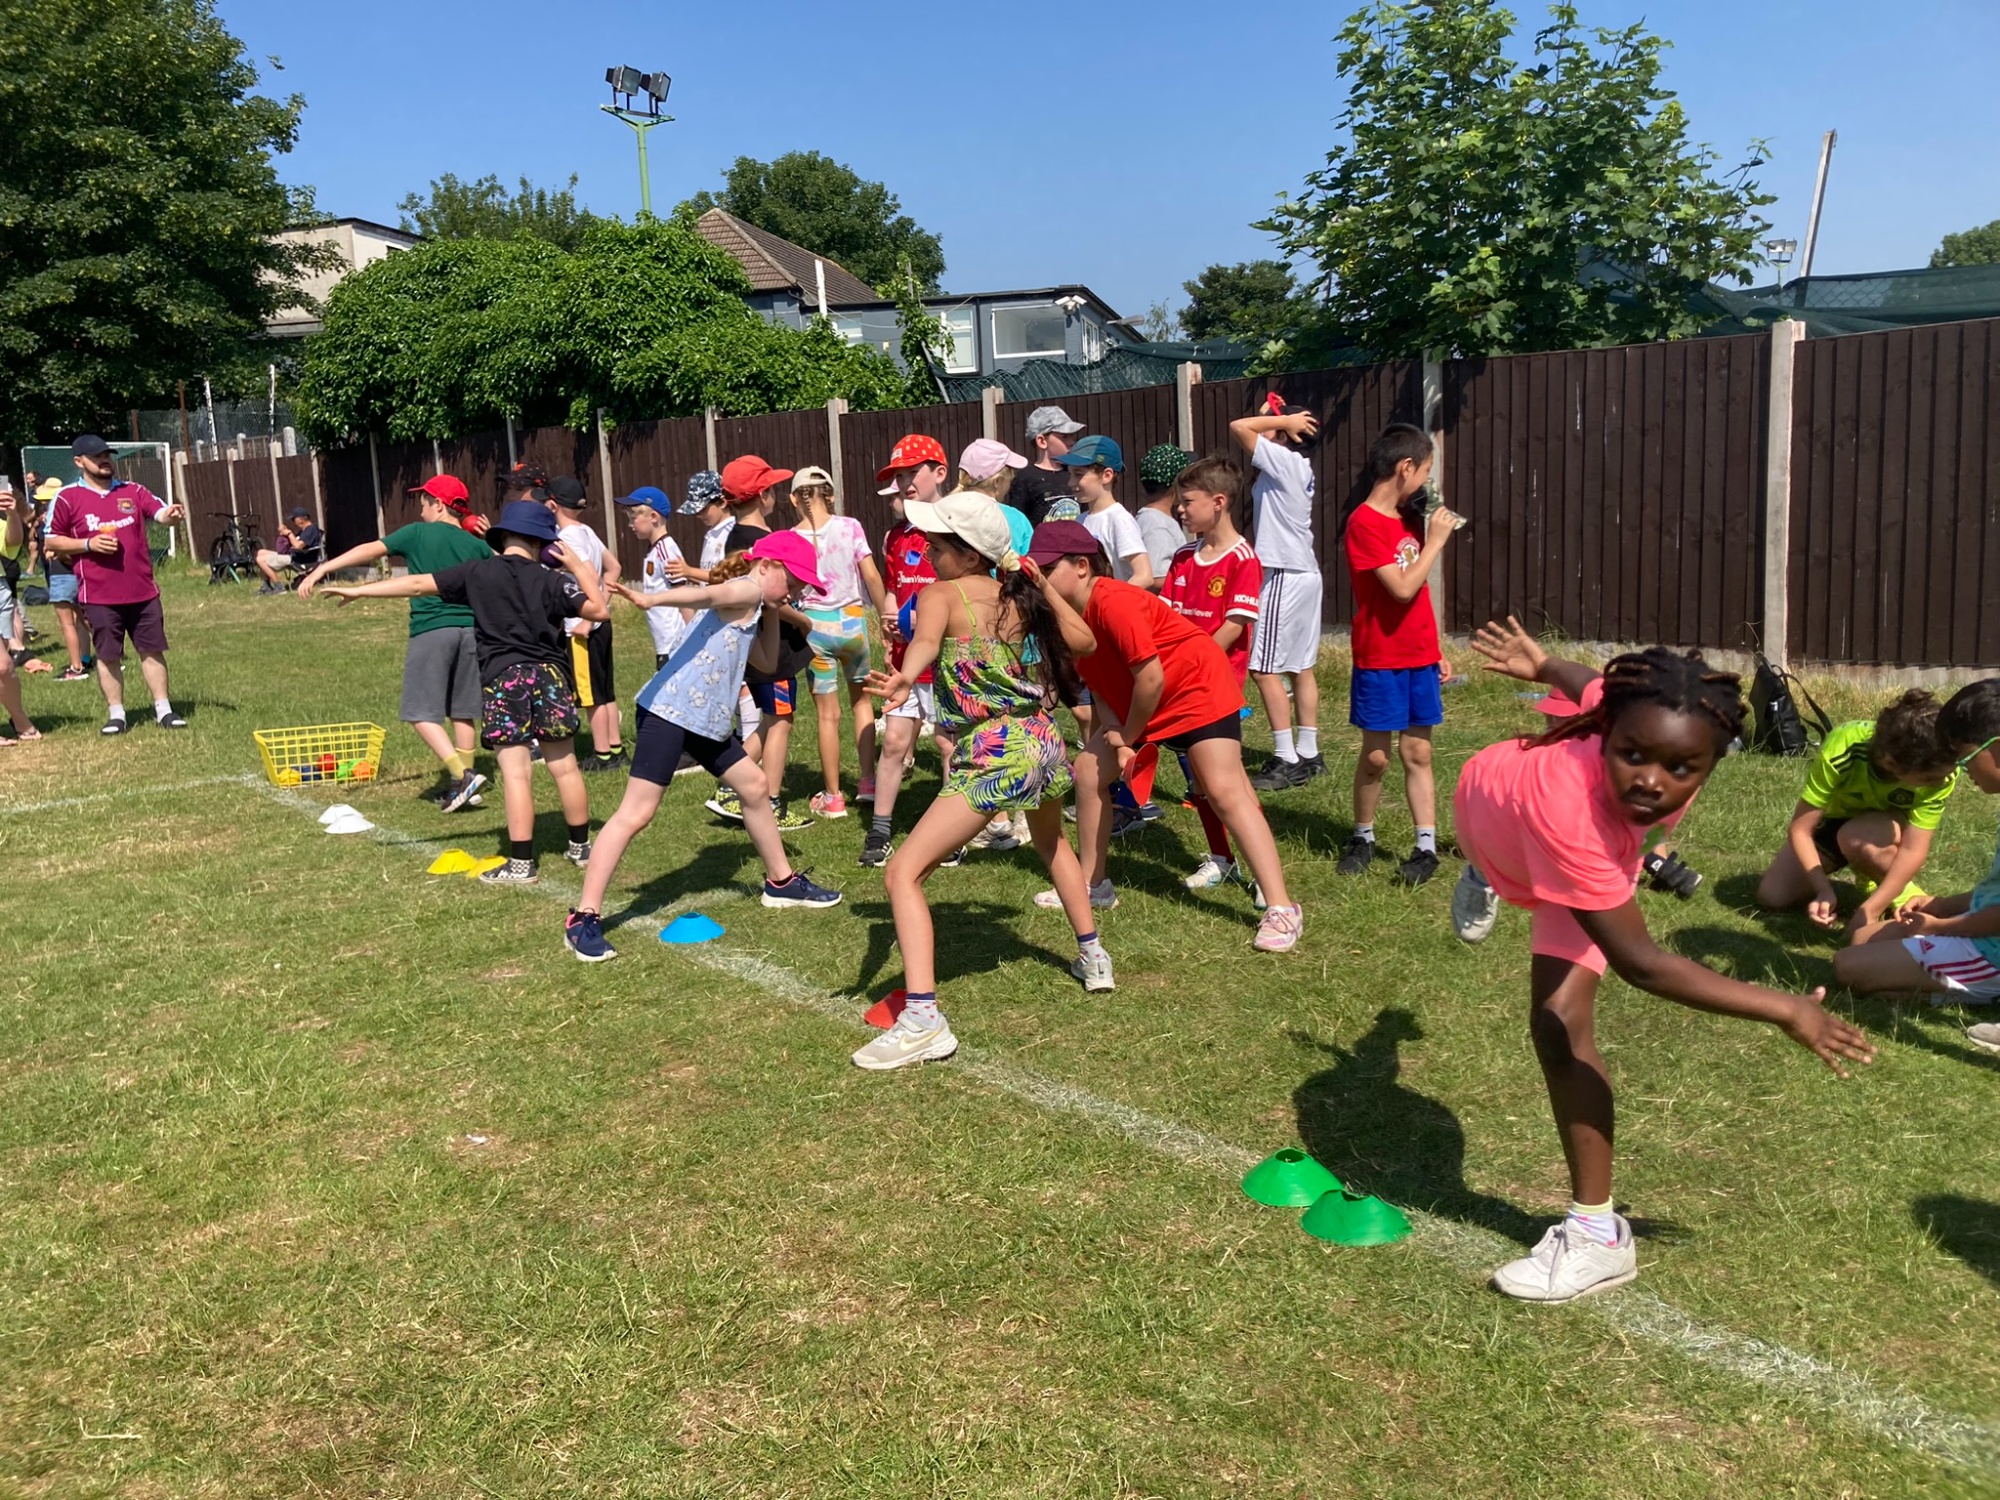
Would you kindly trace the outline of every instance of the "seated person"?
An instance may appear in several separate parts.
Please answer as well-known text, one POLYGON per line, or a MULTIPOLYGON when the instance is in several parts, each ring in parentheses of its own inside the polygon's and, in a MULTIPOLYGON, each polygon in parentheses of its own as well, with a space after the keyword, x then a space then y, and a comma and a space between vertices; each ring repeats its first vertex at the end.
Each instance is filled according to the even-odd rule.
POLYGON ((1841 724, 1827 737, 1805 781, 1783 844, 1759 884, 1756 900, 1768 910, 1804 906, 1810 920, 1829 930, 1842 925, 1831 873, 1851 867, 1863 898, 1844 926, 1851 939, 1888 916, 1904 900, 1924 894, 1914 882, 1926 858, 1955 782, 1954 754, 1939 734, 1940 705, 1930 693, 1912 688, 1872 719, 1841 724))
POLYGON ((262 594, 286 593, 291 582, 279 578, 279 570, 290 570, 295 578, 319 564, 323 548, 323 534, 306 510, 295 507, 280 525, 276 549, 263 549, 256 554, 255 564, 266 580, 258 592, 262 594))

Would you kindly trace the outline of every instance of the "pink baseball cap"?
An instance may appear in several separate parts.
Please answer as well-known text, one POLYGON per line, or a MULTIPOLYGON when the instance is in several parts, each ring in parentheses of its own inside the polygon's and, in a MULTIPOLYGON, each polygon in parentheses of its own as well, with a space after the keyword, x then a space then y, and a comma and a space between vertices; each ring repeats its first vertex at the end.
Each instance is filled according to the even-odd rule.
POLYGON ((1582 712, 1581 705, 1558 689, 1552 689, 1531 705, 1538 711, 1551 718, 1562 718, 1576 716, 1582 712))
POLYGON ((786 529, 767 534, 752 546, 747 555, 754 559, 778 560, 794 577, 811 589, 823 589, 823 581, 817 569, 817 555, 813 544, 797 531, 786 529))
POLYGON ((981 438, 968 445, 962 454, 959 463, 960 469, 973 480, 982 481, 999 474, 1002 469, 1026 469, 1029 460, 996 439, 981 438))

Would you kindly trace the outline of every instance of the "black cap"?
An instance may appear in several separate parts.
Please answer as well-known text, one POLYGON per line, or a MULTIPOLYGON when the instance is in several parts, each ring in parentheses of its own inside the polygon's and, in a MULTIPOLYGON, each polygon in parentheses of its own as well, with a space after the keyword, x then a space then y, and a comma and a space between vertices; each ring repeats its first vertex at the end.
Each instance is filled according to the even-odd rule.
POLYGON ((85 434, 75 438, 72 444, 72 456, 77 457, 98 457, 111 452, 110 445, 100 436, 93 434, 85 434))
POLYGON ((566 509, 581 509, 585 502, 585 488, 581 482, 569 476, 555 476, 548 481, 547 491, 556 504, 566 509))

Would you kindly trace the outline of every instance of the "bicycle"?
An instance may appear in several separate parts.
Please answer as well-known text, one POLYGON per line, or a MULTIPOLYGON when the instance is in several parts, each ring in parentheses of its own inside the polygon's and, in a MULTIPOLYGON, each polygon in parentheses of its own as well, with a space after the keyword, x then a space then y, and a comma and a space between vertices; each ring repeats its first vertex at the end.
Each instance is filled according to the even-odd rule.
POLYGON ((263 547, 261 539, 233 512, 209 512, 210 517, 224 522, 222 533, 212 542, 209 554, 211 586, 224 582, 246 581, 256 574, 254 558, 263 547))

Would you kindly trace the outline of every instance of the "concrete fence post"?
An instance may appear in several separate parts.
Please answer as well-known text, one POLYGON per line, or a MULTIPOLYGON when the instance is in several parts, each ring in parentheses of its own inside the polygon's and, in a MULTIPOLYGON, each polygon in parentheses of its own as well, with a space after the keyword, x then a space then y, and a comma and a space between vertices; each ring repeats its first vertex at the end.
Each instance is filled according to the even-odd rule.
MULTIPOLYGON (((1427 351, 1422 364, 1421 385, 1422 425, 1430 437, 1432 454, 1432 482, 1447 505, 1450 499, 1445 486, 1444 377, 1442 357, 1438 351, 1427 351)), ((1446 586, 1445 568, 1434 569, 1430 582, 1431 600, 1440 635, 1444 633, 1446 616, 1445 596, 1446 586)))
POLYGON ((432 442, 434 475, 441 475, 445 472, 442 457, 440 441, 434 438, 432 442))
POLYGON ((981 389, 982 436, 989 440, 999 440, 998 407, 1005 398, 1004 388, 996 386, 988 386, 981 389))
POLYGON ((707 466, 711 470, 719 470, 718 451, 716 432, 717 410, 712 405, 704 409, 704 430, 707 466))
POLYGON ((1764 493, 1763 574, 1764 599, 1761 643, 1764 654, 1781 667, 1787 665, 1789 625, 1788 574, 1792 476, 1793 406, 1795 351, 1806 330, 1802 322, 1787 319, 1772 324, 1768 391, 1767 452, 1764 493))
POLYGON ((321 455, 316 448, 309 452, 315 506, 316 522, 324 535, 326 523, 324 504, 321 455))
POLYGON ((505 432, 506 436, 508 465, 510 470, 518 463, 515 422, 511 416, 505 417, 505 432))
POLYGON ((616 491, 603 409, 599 407, 596 412, 597 444, 600 473, 601 501, 605 530, 603 535, 606 546, 615 553, 618 540, 618 528, 614 498, 616 491))
POLYGON ((371 468, 371 474, 378 538, 386 535, 387 531, 379 466, 378 448, 376 435, 371 431, 369 435, 369 448, 371 468))
POLYGON ((1198 363, 1184 362, 1175 367, 1175 400, 1177 443, 1184 451, 1196 452, 1193 410, 1193 387, 1201 381, 1201 369, 1198 363))
MULTIPOLYGON (((268 463, 277 524, 281 527, 289 518, 287 514, 288 505, 280 484, 278 464, 278 446, 274 443, 267 445, 268 463)), ((270 543, 275 546, 275 536, 270 543)))
POLYGON ((845 495, 841 416, 848 410, 848 402, 843 398, 831 397, 826 405, 831 474, 834 486, 834 511, 839 514, 845 514, 847 509, 845 495))
POLYGON ((183 448, 173 450, 174 465, 177 472, 173 488, 172 500, 180 505, 182 510, 182 524, 187 536, 190 565, 199 565, 201 559, 196 547, 193 526, 191 497, 187 472, 188 452, 183 448))

